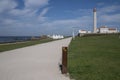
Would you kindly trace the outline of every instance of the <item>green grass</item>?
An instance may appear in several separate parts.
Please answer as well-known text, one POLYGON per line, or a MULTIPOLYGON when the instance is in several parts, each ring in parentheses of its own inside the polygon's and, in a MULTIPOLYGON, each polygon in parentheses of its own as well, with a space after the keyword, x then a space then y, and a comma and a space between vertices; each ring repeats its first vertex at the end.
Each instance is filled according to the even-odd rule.
POLYGON ((120 38, 119 40, 118 35, 108 35, 104 36, 100 36, 82 37, 77 37, 74 41, 73 39, 69 47, 68 64, 68 68, 71 78, 74 78, 76 80, 120 80, 120 38))
POLYGON ((52 39, 46 38, 48 39, 35 40, 31 41, 33 40, 22 43, 10 44, 1 44, 0 47, 0 52, 11 50, 24 47, 33 45, 47 42, 52 41, 54 40, 52 39))

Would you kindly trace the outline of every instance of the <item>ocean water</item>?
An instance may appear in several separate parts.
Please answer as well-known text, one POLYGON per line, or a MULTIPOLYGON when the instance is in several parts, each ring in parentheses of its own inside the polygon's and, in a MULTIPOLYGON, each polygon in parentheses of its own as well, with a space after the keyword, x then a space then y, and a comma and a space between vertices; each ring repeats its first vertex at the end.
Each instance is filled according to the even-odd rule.
POLYGON ((18 42, 31 40, 31 36, 0 36, 0 43, 9 43, 18 42))

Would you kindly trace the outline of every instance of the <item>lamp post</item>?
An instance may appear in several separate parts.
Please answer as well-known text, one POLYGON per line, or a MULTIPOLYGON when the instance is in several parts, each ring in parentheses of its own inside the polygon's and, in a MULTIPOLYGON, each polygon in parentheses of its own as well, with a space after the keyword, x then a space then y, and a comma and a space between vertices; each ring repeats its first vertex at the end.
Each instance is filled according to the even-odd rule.
POLYGON ((75 39, 74 28, 73 26, 73 30, 72 34, 73 40, 75 39))
POLYGON ((72 27, 73 31, 72 32, 72 37, 74 41, 75 39, 75 28, 80 28, 78 27, 72 27))
POLYGON ((120 28, 118 28, 119 30, 118 29, 119 40, 120 38, 120 28))

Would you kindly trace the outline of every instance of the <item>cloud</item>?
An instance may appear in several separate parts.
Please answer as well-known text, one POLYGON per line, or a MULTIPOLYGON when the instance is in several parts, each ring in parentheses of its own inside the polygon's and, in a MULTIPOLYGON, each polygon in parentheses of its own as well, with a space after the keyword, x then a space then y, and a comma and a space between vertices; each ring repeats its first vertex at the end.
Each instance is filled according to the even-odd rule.
POLYGON ((71 13, 73 15, 82 16, 91 15, 92 13, 92 9, 77 9, 79 10, 76 10, 72 11, 74 10, 70 11, 66 11, 67 13, 71 13))
POLYGON ((67 33, 71 31, 72 29, 72 27, 77 27, 79 29, 89 29, 87 28, 91 27, 92 23, 92 19, 91 21, 92 17, 88 16, 84 16, 77 18, 73 19, 59 20, 52 21, 48 22, 46 22, 40 25, 47 28, 47 30, 50 30, 59 32, 63 31, 62 32, 64 31, 64 33, 67 33))
POLYGON ((1 0, 0 3, 0 13, 2 13, 2 12, 10 10, 16 7, 18 5, 13 1, 15 0, 1 0))
MULTIPOLYGON (((91 30, 93 25, 93 10, 91 9, 78 9, 78 10, 71 12, 73 11, 69 11, 68 13, 72 13, 75 14, 79 12, 79 13, 83 13, 82 14, 81 16, 77 16, 77 17, 73 19, 69 19, 57 20, 49 22, 43 24, 44 26, 48 26, 50 30, 51 29, 55 29, 58 30, 58 33, 61 27, 62 29, 66 28, 66 31, 70 30, 70 28, 74 27, 78 27, 80 29, 86 29, 91 30)), ((108 5, 110 6, 105 6, 101 8, 97 8, 97 14, 98 24, 98 28, 102 23, 102 25, 107 24, 107 25, 114 24, 118 25, 120 22, 120 17, 119 17, 120 15, 118 11, 120 6, 118 5, 108 5)))
POLYGON ((101 7, 103 8, 98 8, 97 12, 98 10, 98 14, 106 14, 115 12, 119 11, 120 7, 119 5, 110 5, 112 6, 101 7))
POLYGON ((49 8, 47 7, 48 8, 44 8, 40 14, 39 16, 44 16, 47 12, 49 8))
POLYGON ((81 29, 90 30, 92 23, 91 22, 91 18, 93 18, 88 16, 84 16, 82 17, 73 19, 59 20, 52 21, 48 22, 46 22, 40 25, 43 27, 44 31, 49 32, 49 34, 63 34, 70 35, 72 32, 73 27, 76 27, 75 32, 78 32, 78 29, 81 29))
POLYGON ((42 32, 44 32, 42 28, 44 27, 41 26, 41 22, 45 21, 48 18, 44 15, 48 12, 49 8, 48 6, 47 8, 48 2, 48 0, 24 0, 25 7, 20 9, 19 8, 15 8, 19 5, 20 7, 20 4, 14 0, 0 0, 0 36, 3 35, 1 36, 8 35, 29 35, 29 36, 31 35, 38 34, 42 32), (39 14, 38 15, 37 11, 40 10, 39 14))
POLYGON ((9 19, 5 19, 3 22, 3 24, 8 25, 10 25, 16 22, 15 20, 9 19))
POLYGON ((43 16, 48 12, 49 8, 47 7, 43 9, 38 17, 38 20, 41 21, 41 22, 46 20, 47 18, 43 16))
POLYGON ((19 10, 21 9, 12 9, 9 13, 12 15, 17 16, 22 16, 27 15, 32 12, 31 11, 30 9, 19 10))
POLYGON ((119 11, 118 13, 120 6, 118 5, 113 5, 104 7, 98 9, 97 11, 98 15, 97 13, 98 17, 98 24, 104 24, 102 25, 106 24, 109 25, 110 24, 114 24, 118 25, 120 22, 120 16, 119 18, 120 14, 119 11))
POLYGON ((36 8, 41 7, 49 4, 48 3, 49 0, 25 0, 25 7, 28 8, 34 8, 32 9, 36 8))
MULTIPOLYGON (((15 16, 23 16, 27 17, 28 15, 28 17, 35 16, 37 11, 41 8, 49 4, 48 3, 49 0, 24 0, 24 3, 25 5, 24 9, 15 9, 17 8, 12 9, 9 13, 15 16)), ((45 14, 46 13, 48 9, 46 8, 42 10, 45 11, 41 13, 41 16, 45 14)))
POLYGON ((12 14, 16 16, 16 15, 20 16, 18 15, 26 15, 27 13, 27 16, 29 12, 29 14, 34 12, 34 15, 37 11, 38 10, 43 7, 49 4, 48 3, 49 0, 24 0, 25 7, 23 8, 25 9, 21 9, 15 8, 20 4, 17 4, 19 3, 14 0, 0 0, 0 13, 4 13, 3 14, 7 12, 8 13, 10 13, 10 16, 12 14))
POLYGON ((96 4, 99 6, 104 6, 106 4, 103 2, 101 2, 96 4))
POLYGON ((44 6, 47 6, 48 5, 48 1, 50 0, 24 0, 25 7, 22 9, 17 8, 15 7, 19 5, 18 2, 17 2, 14 0, 1 0, 0 3, 0 8, 1 6, 0 11, 0 18, 1 16, 0 21, 1 21, 0 23, 2 23, 3 21, 3 25, 5 20, 15 20, 17 19, 18 21, 25 23, 23 22, 31 23, 31 21, 36 22, 37 22, 37 20, 41 21, 45 21, 47 17, 44 16, 47 12, 49 8, 44 6), (39 15, 38 15, 37 11, 39 10, 41 11, 39 15), (45 7, 46 8, 41 8, 44 7, 45 7))
POLYGON ((116 23, 120 23, 120 14, 115 14, 113 15, 101 15, 99 18, 99 19, 101 22, 102 23, 113 23, 111 24, 116 23))
MULTIPOLYGON (((24 33, 19 35, 24 35, 26 32, 26 35, 39 34, 49 33, 53 34, 53 32, 55 33, 59 33, 70 34, 72 30, 72 27, 79 27, 75 30, 81 29, 85 29, 88 30, 92 29, 93 23, 93 10, 89 8, 90 9, 80 9, 72 11, 68 11, 66 12, 70 15, 67 17, 71 16, 73 16, 68 19, 56 19, 56 17, 53 17, 53 20, 52 20, 48 17, 46 15, 51 9, 49 5, 48 7, 49 1, 50 0, 24 0, 24 4, 25 4, 24 8, 20 9, 19 9, 15 7, 19 5, 14 1, 16 0, 0 0, 0 34, 4 34, 3 33, 2 29, 5 29, 4 30, 7 34, 11 33, 11 35, 13 35, 18 32, 21 33, 19 32, 24 33), (14 33, 11 32, 13 31, 14 33), (22 32, 23 31, 25 32, 22 32)), ((118 11, 120 7, 119 5, 108 5, 110 6, 105 6, 98 8, 97 9, 97 13, 98 25, 101 24, 114 24, 112 23, 119 24, 120 22, 120 14, 118 11)), ((62 16, 61 14, 60 16, 62 16)))

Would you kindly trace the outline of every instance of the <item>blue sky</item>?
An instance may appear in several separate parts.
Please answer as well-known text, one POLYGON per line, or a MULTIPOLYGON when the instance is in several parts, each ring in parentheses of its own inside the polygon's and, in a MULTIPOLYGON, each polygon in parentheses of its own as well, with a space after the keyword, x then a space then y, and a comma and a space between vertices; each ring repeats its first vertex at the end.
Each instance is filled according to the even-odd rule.
POLYGON ((118 27, 116 28, 120 29, 120 0, 0 0, 0 36, 37 36, 45 34, 50 34, 50 35, 54 34, 71 35, 72 31, 72 27, 76 27, 75 29, 76 33, 79 29, 90 30, 92 31, 93 27, 93 8, 96 7, 97 9, 97 27, 99 27, 103 25, 105 25, 109 27, 118 27))

